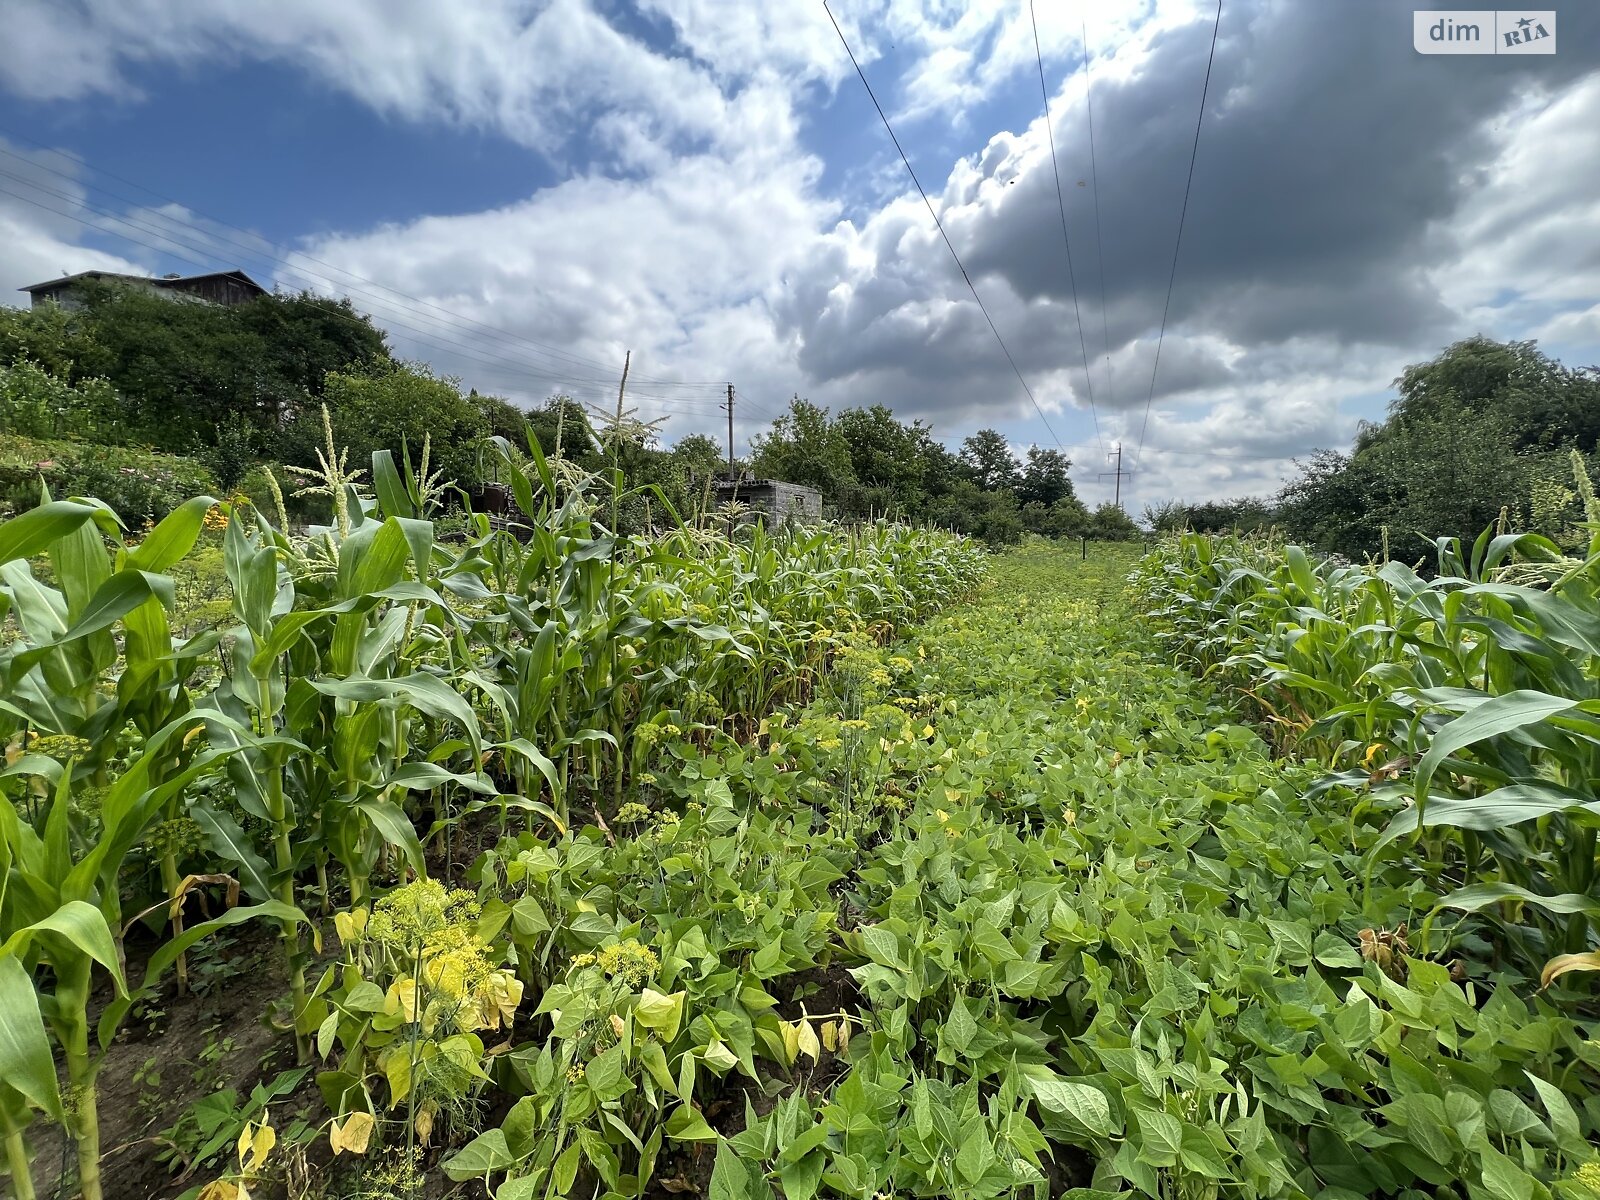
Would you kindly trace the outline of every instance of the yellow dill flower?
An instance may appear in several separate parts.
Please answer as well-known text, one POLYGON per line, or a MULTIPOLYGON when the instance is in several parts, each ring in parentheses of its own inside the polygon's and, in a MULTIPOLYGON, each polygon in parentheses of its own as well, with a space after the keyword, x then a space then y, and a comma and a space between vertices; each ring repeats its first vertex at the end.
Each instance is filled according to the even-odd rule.
POLYGON ((92 744, 86 739, 68 734, 49 734, 30 739, 29 750, 61 760, 81 758, 88 754, 92 748, 92 744))
POLYGON ((430 987, 437 993, 450 1000, 459 1001, 474 997, 489 978, 494 967, 487 954, 487 947, 475 939, 452 937, 423 951, 423 976, 430 987))
POLYGON ((596 965, 608 978, 619 979, 634 987, 654 977, 659 970, 659 960, 653 951, 636 940, 631 938, 602 948, 596 953, 596 965))
POLYGON ((437 880, 423 879, 396 889, 377 902, 368 924, 369 935, 378 943, 399 956, 409 956, 435 942, 449 926, 474 926, 482 912, 475 895, 463 889, 448 891, 437 880))

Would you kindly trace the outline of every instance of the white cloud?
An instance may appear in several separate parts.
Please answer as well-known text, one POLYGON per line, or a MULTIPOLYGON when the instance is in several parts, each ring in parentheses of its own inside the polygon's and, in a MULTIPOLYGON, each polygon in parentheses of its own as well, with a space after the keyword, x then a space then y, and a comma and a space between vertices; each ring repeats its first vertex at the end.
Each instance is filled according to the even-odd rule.
POLYGON ((717 80, 687 59, 653 52, 642 40, 625 35, 582 0, 488 0, 443 5, 426 0, 264 0, 91 0, 68 6, 45 0, 13 0, 7 11, 7 38, 0 42, 0 79, 15 92, 36 99, 78 99, 100 94, 121 98, 129 88, 123 69, 129 65, 256 59, 289 63, 386 114, 414 121, 446 122, 491 129, 555 157, 578 126, 590 129, 622 165, 632 168, 658 163, 664 150, 706 143, 714 147, 743 142, 771 105, 724 93, 717 80))
MULTIPOLYGON (((305 247, 309 255, 515 335, 564 346, 574 355, 620 369, 625 350, 635 351, 635 391, 642 400, 680 415, 670 434, 715 427, 711 407, 720 396, 711 380, 729 379, 754 396, 776 396, 798 381, 792 370, 793 350, 774 329, 766 299, 775 277, 804 256, 828 207, 811 194, 818 163, 796 155, 752 150, 728 159, 705 155, 680 158, 642 182, 588 175, 540 192, 526 201, 483 213, 439 217, 319 240, 305 247), (701 387, 681 389, 661 386, 664 378, 708 381, 701 387)), ((596 400, 614 388, 611 374, 544 356, 520 374, 510 363, 493 370, 462 356, 460 372, 524 399, 538 399, 558 385, 596 400)), ((398 346, 416 345, 404 331, 395 330, 398 346)), ((534 359, 536 350, 497 351, 534 359)), ((439 347, 416 346, 442 358, 439 347)))
MULTIPOLYGON (((87 269, 138 273, 145 268, 131 258, 83 243, 91 233, 82 221, 64 214, 84 211, 77 206, 85 199, 85 190, 75 179, 77 164, 66 156, 50 151, 32 151, 0 140, 0 147, 9 153, 1 161, 7 176, 0 184, 0 243, 6 250, 0 257, 0 303, 27 304, 27 298, 16 293, 22 287, 87 269)), ((86 217, 113 232, 122 226, 85 213, 86 217)))

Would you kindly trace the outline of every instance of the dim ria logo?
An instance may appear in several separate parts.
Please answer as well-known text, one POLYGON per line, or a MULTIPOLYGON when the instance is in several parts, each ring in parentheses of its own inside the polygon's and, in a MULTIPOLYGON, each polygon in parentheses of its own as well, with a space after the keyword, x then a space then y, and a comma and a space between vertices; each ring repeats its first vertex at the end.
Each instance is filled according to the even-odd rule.
POLYGON ((1554 54, 1556 50, 1556 12, 1552 10, 1418 10, 1414 12, 1414 48, 1424 54, 1554 54))

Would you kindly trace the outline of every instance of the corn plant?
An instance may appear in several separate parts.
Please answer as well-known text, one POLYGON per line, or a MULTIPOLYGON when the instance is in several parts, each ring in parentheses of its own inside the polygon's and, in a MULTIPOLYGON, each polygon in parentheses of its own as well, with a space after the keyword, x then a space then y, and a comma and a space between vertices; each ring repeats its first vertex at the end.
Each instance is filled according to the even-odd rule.
POLYGON ((1508 580, 1529 574, 1522 565, 1556 562, 1561 551, 1545 538, 1489 529, 1467 550, 1453 539, 1440 539, 1431 578, 1395 561, 1361 566, 1314 563, 1305 552, 1185 535, 1156 552, 1142 567, 1138 580, 1172 647, 1246 691, 1293 744, 1320 754, 1338 773, 1330 780, 1365 794, 1359 805, 1390 815, 1373 853, 1393 853, 1408 842, 1419 844, 1418 868, 1441 885, 1437 907, 1489 917, 1507 951, 1523 961, 1549 962, 1552 972, 1600 966, 1592 951, 1600 926, 1592 797, 1587 789, 1600 767, 1600 688, 1594 681, 1600 646, 1600 557, 1570 565, 1545 588, 1508 580))

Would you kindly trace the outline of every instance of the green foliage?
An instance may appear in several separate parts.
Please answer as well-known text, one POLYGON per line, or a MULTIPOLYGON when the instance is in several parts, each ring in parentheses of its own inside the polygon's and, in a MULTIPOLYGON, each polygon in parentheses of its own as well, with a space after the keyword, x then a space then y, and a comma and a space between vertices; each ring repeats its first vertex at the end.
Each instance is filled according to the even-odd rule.
POLYGON ((1029 447, 1017 487, 1019 499, 1025 504, 1036 503, 1048 509, 1065 499, 1074 498, 1074 490, 1068 474, 1071 463, 1061 451, 1045 449, 1034 445, 1029 447))
POLYGON ((545 405, 532 411, 528 416, 528 430, 547 458, 559 457, 577 464, 585 470, 598 470, 601 464, 599 443, 583 405, 567 396, 560 395, 550 399, 545 405))
POLYGON ((27 362, 36 364, 54 378, 67 381, 76 377, 78 358, 95 350, 92 336, 79 313, 54 304, 34 308, 18 308, 0 304, 0 365, 14 365, 27 362))
POLYGON ((83 288, 83 307, 67 315, 54 305, 8 313, 0 326, 0 356, 25 354, 70 383, 103 376, 121 397, 119 440, 140 440, 166 451, 184 453, 213 444, 215 432, 234 416, 249 422, 258 443, 272 453, 278 430, 322 392, 325 374, 357 363, 389 359, 381 334, 348 304, 305 294, 265 296, 243 305, 229 307, 184 302, 108 282, 83 288))
MULTIPOLYGON (((1386 529, 1393 552, 1410 560, 1427 553, 1437 534, 1470 539, 1504 508, 1523 515, 1531 511, 1535 486, 1542 486, 1540 521, 1548 519, 1550 458, 1561 457, 1553 472, 1562 473, 1566 449, 1592 454, 1600 441, 1600 377, 1592 370, 1572 370, 1540 353, 1531 342, 1499 343, 1478 336, 1452 345, 1430 362, 1409 366, 1396 382, 1397 395, 1384 422, 1363 427, 1350 456, 1320 450, 1278 497, 1278 517, 1291 539, 1356 559, 1380 554, 1386 529)), ((1217 527, 1191 522, 1196 529, 1217 527)))
POLYGON ((1496 957, 1534 976, 1561 954, 1585 954, 1600 936, 1600 906, 1591 895, 1600 872, 1586 782, 1596 775, 1600 732, 1587 708, 1600 706, 1600 691, 1593 683, 1600 594, 1592 563, 1576 562, 1547 590, 1517 583, 1519 555, 1536 563, 1558 560, 1558 547, 1537 535, 1493 535, 1491 528, 1464 557, 1459 543, 1440 538, 1436 577, 1426 581, 1398 562, 1367 566, 1313 565, 1303 551, 1186 536, 1162 546, 1142 567, 1142 587, 1172 646, 1250 693, 1293 744, 1320 757, 1334 773, 1322 786, 1388 826, 1371 846, 1375 862, 1402 864, 1405 874, 1432 892, 1424 917, 1461 912, 1448 936, 1455 945, 1493 944, 1496 957))
POLYGON ((1381 824, 1352 825, 1338 799, 1310 787, 1316 768, 1284 764, 1211 687, 1149 656, 1147 624, 1118 593, 1132 556, 1101 551, 1091 564, 1036 544, 1000 559, 983 601, 932 621, 899 645, 840 638, 833 675, 811 703, 773 715, 753 739, 703 738, 670 712, 646 741, 630 818, 543 838, 527 833, 500 842, 477 866, 484 927, 540 1001, 535 1035, 508 1052, 514 1107, 443 1164, 452 1179, 481 1179, 494 1196, 681 1190, 697 1142, 711 1165, 710 1194, 729 1197, 1010 1196, 1040 1188, 1071 1196, 1579 1195, 1599 1121, 1600 1052, 1560 1001, 1463 947, 1470 964, 1439 963, 1395 933, 1427 897, 1403 866, 1362 878, 1381 824))
MULTIPOLYGON (((489 422, 483 410, 460 392, 456 380, 436 378, 424 364, 383 364, 365 373, 329 372, 324 381, 323 398, 332 418, 336 445, 349 450, 353 462, 366 463, 374 452, 388 450, 398 463, 408 451, 414 463, 420 454, 424 438, 431 437, 434 464, 448 479, 464 484, 477 481, 481 467, 480 443, 490 435, 489 422)), ((323 443, 320 411, 303 413, 288 436, 292 445, 306 447, 295 460, 311 458, 311 448, 323 443)))
POLYGON ((116 393, 104 379, 84 379, 74 384, 25 357, 0 366, 0 427, 12 434, 34 438, 77 437, 106 441, 120 426, 120 416, 116 393))
POLYGON ((23 512, 39 504, 44 486, 54 496, 93 496, 105 502, 135 528, 147 521, 157 522, 191 496, 216 489, 216 482, 207 467, 192 458, 86 442, 36 439, 0 434, 0 511, 23 512))
POLYGON ((1149 506, 1145 510, 1146 523, 1155 531, 1165 533, 1188 531, 1200 533, 1254 533, 1270 529, 1277 518, 1273 508, 1264 501, 1250 496, 1195 504, 1173 500, 1149 506))
POLYGON ((965 441, 960 456, 951 454, 922 422, 901 423, 885 406, 845 410, 833 417, 824 409, 796 397, 790 408, 755 445, 754 473, 819 488, 829 509, 849 518, 889 513, 898 518, 927 522, 973 536, 994 547, 1015 543, 1026 530, 1053 536, 1075 536, 1089 528, 1089 515, 1076 498, 1068 472, 1070 463, 1061 452, 1030 446, 1025 463, 1019 463, 1000 433, 984 429, 965 441))
MULTIPOLYGON (((891 524, 731 532, 719 521, 621 536, 599 514, 636 496, 555 467, 534 439, 525 459, 500 448, 526 541, 473 516, 449 545, 425 516, 425 485, 384 449, 371 455, 367 497, 330 445, 319 478, 336 503, 333 523, 293 537, 260 512, 196 497, 131 547, 102 505, 58 501, 0 524, 0 740, 7 748, 0 813, 0 1131, 12 1169, 29 1169, 24 1127, 35 1112, 72 1126, 86 1197, 99 1197, 89 984, 109 977, 101 1041, 199 938, 255 917, 274 922, 284 947, 287 1032, 315 1057, 335 1154, 391 1154, 502 1199, 704 1191, 720 1200, 944 1196, 1350 1197, 1580 1197, 1600 1130, 1600 1053, 1592 1036, 1594 805, 1600 583, 1533 535, 1439 545, 1439 581, 1403 569, 1318 566, 1297 549, 1186 536, 1145 559, 1131 600, 1132 548, 1099 545, 1090 561, 1035 538, 993 561, 965 540, 891 524), (171 833, 199 830, 209 873, 183 881, 163 869, 170 930, 139 989, 118 974, 124 860, 177 854, 171 833), (174 633, 175 576, 219 553, 229 614, 218 632, 174 633), (312 971, 306 900, 335 905, 333 958, 312 971), (250 902, 185 929, 183 899, 209 886, 250 902), (1537 588, 1505 573, 1554 566, 1537 588), (1245 723, 1246 698, 1279 744, 1245 723)), ((252 1187, 271 1145, 264 1114, 245 1117, 236 1153, 252 1187)), ((1021 525, 1017 495, 964 481, 946 494, 1005 505, 1021 525)), ((204 1111, 208 1139, 241 1115, 232 1101, 204 1111)), ((1121 529, 1113 508, 1087 526, 1121 529)))
MULTIPOLYGON (((973 584, 982 555, 951 537, 890 526, 728 536, 687 526, 657 539, 620 540, 595 525, 581 492, 563 493, 534 444, 529 477, 505 463, 533 538, 525 543, 476 517, 463 544, 443 547, 425 517, 427 487, 382 449, 371 456, 371 501, 330 443, 315 478, 334 501, 335 524, 292 538, 261 512, 196 496, 128 546, 117 518, 99 502, 53 501, 0 524, 0 744, 7 748, 0 786, 0 1132, 12 1170, 28 1172, 23 1129, 35 1109, 70 1126, 84 1196, 100 1200, 98 1126, 88 1004, 95 973, 110 975, 116 993, 98 1009, 101 1045, 171 969, 185 987, 187 951, 207 935, 259 916, 277 924, 284 948, 286 1013, 300 1056, 341 1054, 319 1082, 339 1121, 336 1147, 364 1146, 376 1114, 406 1103, 408 1138, 459 1133, 490 1077, 482 1032, 507 1029, 522 987, 470 897, 462 904, 426 880, 372 900, 400 872, 426 871, 418 822, 447 837, 465 819, 498 812, 500 831, 568 833, 573 805, 620 793, 636 763, 632 732, 672 706, 686 724, 740 730, 748 714, 810 690, 827 665, 829 644, 810 637, 824 625, 887 634, 973 584), (120 969, 124 866, 158 859, 169 938, 150 956, 142 984, 131 989, 120 969), (309 979, 303 898, 330 899, 330 865, 370 926, 336 926, 349 952, 345 971, 309 979), (226 890, 223 914, 186 926, 186 899, 210 886, 226 890), (50 1043, 65 1057, 72 1101, 63 1102, 50 1043), (171 624, 179 586, 196 605, 171 624), (211 870, 183 877, 178 867, 201 855, 211 870)), ((242 1168, 252 1174, 272 1142, 258 1130, 242 1168)), ((539 925, 525 905, 511 930, 527 935, 539 925)))
POLYGON ((852 487, 856 482, 849 444, 826 409, 795 396, 789 409, 774 422, 770 431, 754 440, 753 470, 758 477, 773 478, 819 489, 829 503, 839 489, 852 487))
POLYGON ((1015 492, 1022 479, 1016 459, 1004 437, 995 430, 983 429, 963 440, 959 458, 975 484, 985 490, 1009 490, 1015 492))
POLYGON ((1142 535, 1140 529, 1123 510, 1113 503, 1105 502, 1098 506, 1090 516, 1088 524, 1087 534, 1092 540, 1107 541, 1124 541, 1136 539, 1142 535))

